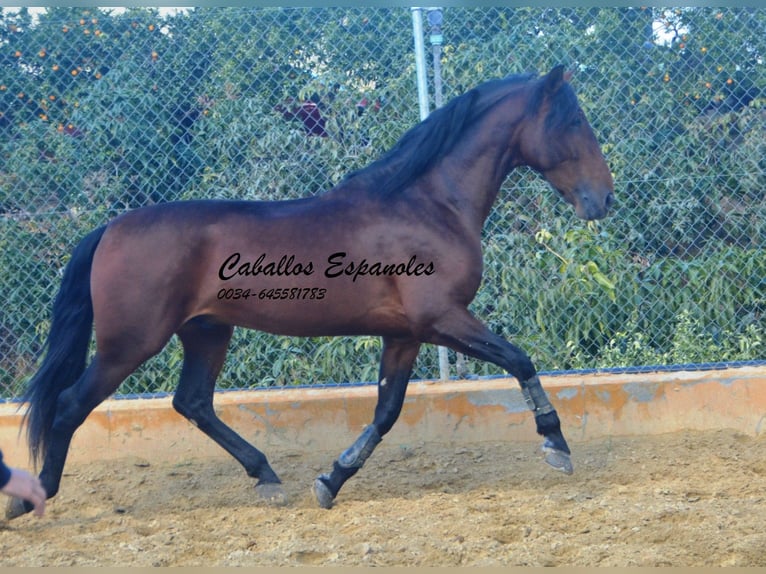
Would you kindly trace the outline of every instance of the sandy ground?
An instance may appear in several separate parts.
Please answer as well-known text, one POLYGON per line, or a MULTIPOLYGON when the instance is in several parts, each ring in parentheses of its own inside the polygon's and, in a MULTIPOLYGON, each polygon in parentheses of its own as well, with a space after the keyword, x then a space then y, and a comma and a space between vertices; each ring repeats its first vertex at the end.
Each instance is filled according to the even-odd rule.
POLYGON ((270 460, 284 482, 290 501, 286 507, 270 508, 255 501, 253 483, 233 460, 225 458, 152 465, 138 458, 67 466, 62 487, 42 520, 28 515, 0 526, 0 566, 102 566, 395 565, 758 566, 766 566, 766 436, 752 437, 726 430, 637 438, 617 438, 574 444, 575 475, 567 476, 548 469, 533 444, 486 443, 454 445, 417 443, 406 447, 381 445, 362 471, 345 486, 332 510, 318 509, 308 487, 318 473, 328 470, 336 453, 271 452, 270 460))

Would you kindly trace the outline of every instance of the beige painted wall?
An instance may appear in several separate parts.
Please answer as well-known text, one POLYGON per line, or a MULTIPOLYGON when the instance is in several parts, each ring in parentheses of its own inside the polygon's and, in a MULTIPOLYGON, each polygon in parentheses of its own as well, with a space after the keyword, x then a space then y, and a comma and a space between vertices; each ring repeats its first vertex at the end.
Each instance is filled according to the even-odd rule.
MULTIPOLYGON (((745 367, 734 369, 688 372, 637 374, 567 375, 542 377, 542 381, 560 415, 571 447, 584 440, 608 436, 649 435, 689 429, 698 430, 730 428, 752 435, 766 432, 766 368, 745 367)), ((315 448, 340 454, 371 420, 377 391, 373 385, 341 388, 268 390, 218 393, 215 403, 220 416, 247 439, 267 453, 278 449, 299 452, 315 448)), ((385 441, 400 445, 434 442, 459 444, 485 440, 537 441, 533 420, 513 378, 495 378, 483 380, 411 383, 401 417, 385 441)), ((70 451, 70 462, 135 456, 151 461, 178 461, 192 458, 229 456, 172 409, 170 397, 161 399, 109 400, 99 406, 76 433, 70 451)), ((8 463, 19 467, 27 464, 26 444, 19 432, 21 414, 14 404, 0 405, 0 444, 8 463)))

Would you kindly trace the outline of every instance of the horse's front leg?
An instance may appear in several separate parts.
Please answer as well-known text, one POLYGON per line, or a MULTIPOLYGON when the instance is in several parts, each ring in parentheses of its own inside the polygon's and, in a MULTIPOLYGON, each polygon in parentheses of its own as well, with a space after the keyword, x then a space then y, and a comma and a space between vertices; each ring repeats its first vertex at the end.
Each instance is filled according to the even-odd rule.
POLYGON ((314 482, 313 491, 319 505, 324 508, 330 508, 334 500, 344 483, 360 469, 387 432, 391 429, 400 414, 412 368, 420 347, 420 342, 408 339, 384 338, 384 343, 378 383, 378 400, 372 424, 368 425, 354 443, 340 455, 333 465, 333 470, 328 474, 322 474, 314 482))
POLYGON ((559 417, 542 386, 532 361, 521 349, 490 331, 466 310, 461 308, 457 308, 450 312, 443 314, 433 327, 433 334, 429 337, 428 342, 449 347, 457 351, 476 358, 494 363, 507 371, 519 381, 522 393, 527 404, 534 414, 538 433, 545 438, 542 447, 546 462, 556 469, 569 474, 574 471, 570 456, 571 452, 562 433, 559 417))

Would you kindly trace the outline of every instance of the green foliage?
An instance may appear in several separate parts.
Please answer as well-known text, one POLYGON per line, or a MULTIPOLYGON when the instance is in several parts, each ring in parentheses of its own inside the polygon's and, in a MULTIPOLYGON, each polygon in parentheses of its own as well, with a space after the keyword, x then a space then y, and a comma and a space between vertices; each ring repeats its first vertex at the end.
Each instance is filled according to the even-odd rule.
MULTIPOLYGON (((506 182, 484 229, 485 271, 482 287, 470 309, 493 329, 529 352, 541 370, 764 359, 764 313, 766 309, 766 114, 766 10, 749 8, 469 8, 445 7, 441 64, 445 101, 488 78, 529 71, 543 72, 562 62, 575 72, 573 83, 607 157, 617 185, 616 215, 597 224, 583 224, 534 172, 517 169, 506 182)), ((128 208, 162 201, 203 197, 279 200, 322 193, 349 172, 377 158, 417 121, 411 11, 399 8, 197 8, 169 17, 152 8, 109 9, 49 7, 35 21, 28 11, 0 11, 0 285, 5 301, 0 313, 0 396, 18 396, 47 335, 50 306, 71 248, 86 232, 128 208), (299 119, 286 119, 281 111, 309 100, 319 104, 328 137, 308 136, 299 119)), ((375 380, 381 341, 368 337, 295 339, 237 330, 219 385, 226 388, 375 380)), ((128 393, 174 389, 183 352, 176 340, 134 374, 121 390, 128 393)), ((417 362, 415 377, 436 377, 436 353, 426 347, 417 362)), ((474 374, 497 373, 496 366, 470 362, 474 374)))
MULTIPOLYGON (((633 318, 606 343, 598 352, 597 363, 600 367, 619 367, 629 365, 667 365, 718 362, 731 362, 751 360, 755 356, 763 356, 766 351, 766 330, 762 324, 750 323, 740 332, 732 332, 727 329, 720 331, 711 331, 688 310, 682 310, 673 321, 673 331, 668 344, 660 348, 653 344, 642 329, 637 319, 633 318)), ((589 368, 593 363, 593 357, 585 355, 576 345, 570 343, 572 368, 589 368)))

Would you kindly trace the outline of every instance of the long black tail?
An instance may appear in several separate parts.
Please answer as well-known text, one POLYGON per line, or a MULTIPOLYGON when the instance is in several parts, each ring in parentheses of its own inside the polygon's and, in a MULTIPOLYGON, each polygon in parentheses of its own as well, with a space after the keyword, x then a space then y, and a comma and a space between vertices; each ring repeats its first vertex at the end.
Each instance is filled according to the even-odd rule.
POLYGON ((51 328, 45 345, 47 352, 38 371, 30 380, 23 398, 29 404, 23 420, 27 423, 27 436, 31 459, 37 463, 45 456, 55 413, 58 398, 61 392, 75 383, 85 369, 87 356, 93 325, 93 311, 90 286, 90 273, 95 250, 107 226, 103 226, 88 234, 75 248, 64 272, 61 286, 54 301, 51 328))

